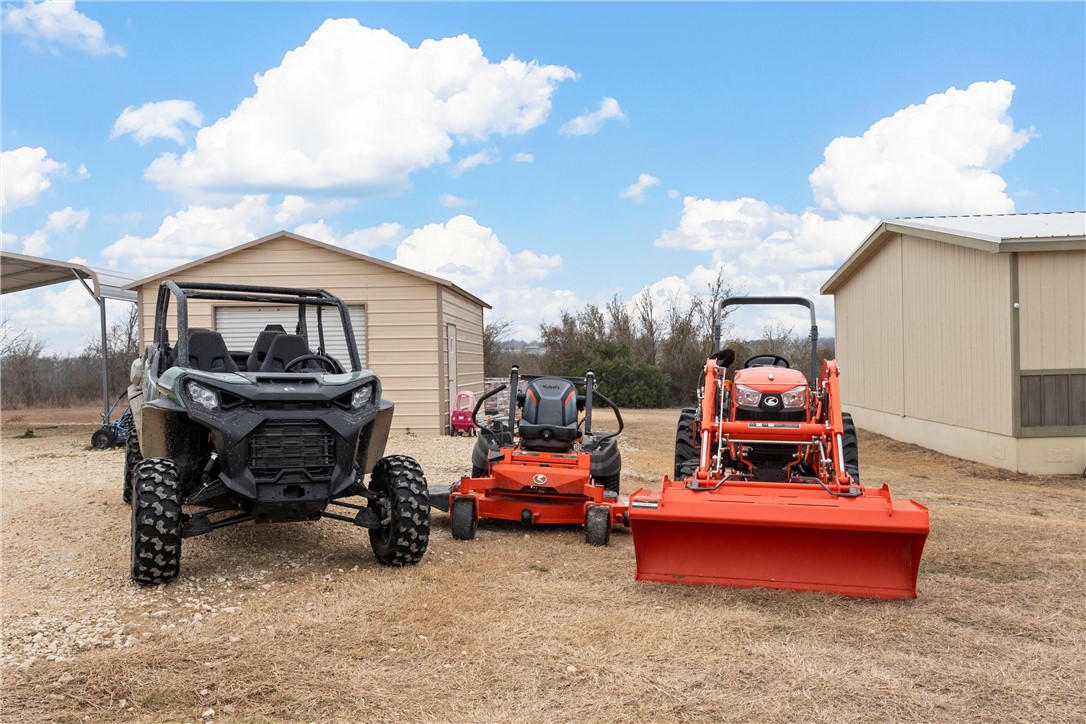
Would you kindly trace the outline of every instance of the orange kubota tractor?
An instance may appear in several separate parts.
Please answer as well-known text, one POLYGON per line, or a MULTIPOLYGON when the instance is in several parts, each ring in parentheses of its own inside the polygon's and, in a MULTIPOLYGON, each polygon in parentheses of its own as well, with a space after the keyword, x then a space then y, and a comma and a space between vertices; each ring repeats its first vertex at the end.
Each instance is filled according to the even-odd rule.
POLYGON ((841 411, 837 362, 825 360, 817 377, 817 329, 813 302, 801 297, 735 297, 724 299, 718 307, 714 332, 714 355, 706 360, 698 407, 682 411, 677 430, 675 480, 665 477, 661 490, 641 489, 630 495, 628 517, 634 539, 638 580, 831 592, 855 597, 916 598, 916 575, 929 528, 928 510, 917 502, 894 500, 888 487, 866 488, 860 484, 856 431, 849 414, 841 411), (811 374, 809 379, 775 353, 751 356, 729 381, 725 373, 736 357, 731 349, 720 350, 721 315, 728 305, 799 304, 811 310, 811 374))
MULTIPOLYGON (((430 505, 451 513, 451 531, 454 539, 474 539, 479 518, 519 521, 524 525, 545 524, 584 524, 586 542, 593 545, 607 545, 613 525, 623 523, 627 501, 619 496, 621 461, 616 438, 624 427, 618 407, 595 389, 595 377, 590 369, 584 378, 522 375, 513 365, 508 386, 510 392, 507 416, 492 416, 478 423, 478 435, 472 458, 472 474, 447 489, 431 489, 430 505), (608 405, 615 414, 619 429, 611 434, 592 431, 593 400, 597 399, 608 405), (528 381, 524 393, 518 393, 520 380, 528 381)), ((472 412, 475 421, 486 400, 508 388, 503 384, 481 397, 472 412)))

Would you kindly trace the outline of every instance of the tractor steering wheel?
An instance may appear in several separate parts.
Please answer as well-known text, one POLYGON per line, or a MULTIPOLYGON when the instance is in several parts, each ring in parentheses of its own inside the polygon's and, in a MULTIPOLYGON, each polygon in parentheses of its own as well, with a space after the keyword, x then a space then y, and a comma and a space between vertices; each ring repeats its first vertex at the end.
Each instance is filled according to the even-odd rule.
POLYGON ((322 369, 334 374, 343 372, 341 365, 334 359, 328 356, 319 354, 306 354, 293 359, 284 366, 284 372, 289 372, 304 362, 310 361, 314 361, 318 362, 322 369))
POLYGON ((746 360, 744 364, 744 368, 770 366, 788 368, 790 367, 788 360, 778 355, 772 354, 759 354, 751 357, 746 360))

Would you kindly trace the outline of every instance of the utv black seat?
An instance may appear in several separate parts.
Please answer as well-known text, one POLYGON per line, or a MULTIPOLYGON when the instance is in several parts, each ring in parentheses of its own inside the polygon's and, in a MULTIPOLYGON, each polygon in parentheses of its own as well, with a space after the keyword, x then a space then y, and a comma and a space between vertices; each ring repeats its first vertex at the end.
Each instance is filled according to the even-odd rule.
POLYGON ((222 336, 218 333, 204 329, 190 329, 188 333, 188 366, 207 372, 238 372, 238 367, 232 359, 222 336))
MULTIPOLYGON (((303 336, 283 333, 274 336, 267 353, 266 357, 260 367, 260 372, 283 372, 287 364, 298 357, 311 354, 303 336)), ((304 369, 307 365, 302 365, 300 369, 304 369)))
POLYGON ((268 352, 275 337, 281 334, 285 334, 285 329, 280 324, 269 324, 265 328, 258 336, 256 340, 252 351, 246 361, 246 369, 249 371, 259 371, 267 356, 268 352))
POLYGON ((522 446, 531 450, 562 452, 570 450, 574 442, 582 436, 578 426, 578 397, 576 387, 566 379, 543 377, 531 381, 526 388, 519 430, 522 446))

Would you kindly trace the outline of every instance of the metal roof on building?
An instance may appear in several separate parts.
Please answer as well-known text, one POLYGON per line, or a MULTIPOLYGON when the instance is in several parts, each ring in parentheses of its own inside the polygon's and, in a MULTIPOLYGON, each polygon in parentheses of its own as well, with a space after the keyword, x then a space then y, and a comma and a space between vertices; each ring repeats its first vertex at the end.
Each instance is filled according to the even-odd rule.
POLYGON ((1055 212, 1051 213, 1007 214, 905 218, 887 220, 880 223, 821 287, 821 294, 832 294, 888 241, 896 234, 914 235, 950 244, 993 253, 1057 251, 1086 251, 1086 212, 1055 212))
POLYGON ((136 302, 136 293, 123 287, 137 280, 137 276, 88 266, 81 264, 48 259, 9 252, 0 252, 0 294, 27 290, 75 280, 87 280, 93 296, 97 299, 104 298, 136 302))

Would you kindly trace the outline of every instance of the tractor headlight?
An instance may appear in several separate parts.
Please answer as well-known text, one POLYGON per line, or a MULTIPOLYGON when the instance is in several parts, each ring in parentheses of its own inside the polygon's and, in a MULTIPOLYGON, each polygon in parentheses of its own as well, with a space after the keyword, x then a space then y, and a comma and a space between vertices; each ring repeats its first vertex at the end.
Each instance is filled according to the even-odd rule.
POLYGON ((741 406, 750 407, 756 407, 759 405, 762 395, 757 391, 742 385, 735 385, 734 392, 737 404, 741 406))
POLYGON ((782 400, 782 404, 785 409, 796 409, 805 408, 807 404, 807 390, 806 386, 799 386, 786 391, 781 396, 782 400))
POLYGON ((351 408, 355 411, 366 406, 373 400, 373 386, 368 384, 359 388, 352 393, 351 400, 351 408))
POLYGON ((220 400, 218 394, 214 391, 195 381, 191 380, 186 383, 186 389, 191 400, 195 403, 209 410, 218 410, 220 407, 220 400))

